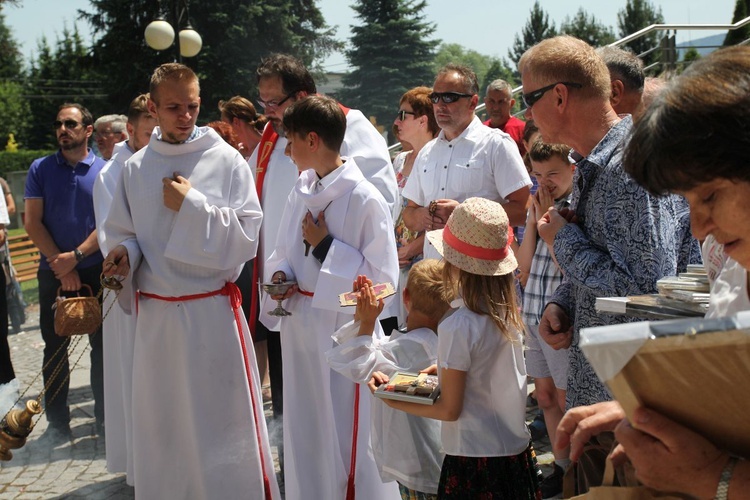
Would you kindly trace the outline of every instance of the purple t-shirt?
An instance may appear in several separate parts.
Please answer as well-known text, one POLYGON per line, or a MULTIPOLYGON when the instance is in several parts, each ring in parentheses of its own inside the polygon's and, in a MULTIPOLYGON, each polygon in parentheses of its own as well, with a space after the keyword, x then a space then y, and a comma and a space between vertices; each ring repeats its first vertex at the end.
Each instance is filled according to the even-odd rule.
MULTIPOLYGON (((106 162, 89 151, 88 156, 74 167, 68 164, 60 151, 52 155, 35 160, 30 166, 27 176, 24 199, 42 199, 44 203, 42 222, 61 252, 69 252, 80 246, 96 228, 92 194, 95 180, 106 162)), ((103 256, 97 251, 87 257, 76 266, 80 269, 90 267, 103 261, 103 256)), ((46 256, 42 255, 39 269, 50 270, 49 265, 46 261, 46 256)))

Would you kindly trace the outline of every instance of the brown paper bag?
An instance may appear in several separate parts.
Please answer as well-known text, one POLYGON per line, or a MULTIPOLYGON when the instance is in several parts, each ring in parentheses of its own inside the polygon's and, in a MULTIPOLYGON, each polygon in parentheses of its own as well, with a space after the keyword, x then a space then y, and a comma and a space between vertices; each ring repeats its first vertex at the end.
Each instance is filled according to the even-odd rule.
MULTIPOLYGON (((649 500, 653 499, 666 500, 685 500, 691 498, 685 495, 659 492, 638 484, 632 471, 623 470, 617 475, 620 483, 626 483, 622 486, 614 486, 615 473, 615 469, 610 459, 607 458, 603 476, 601 486, 593 486, 585 493, 575 496, 568 496, 570 491, 564 491, 564 498, 569 498, 577 500, 649 500)), ((566 472, 566 476, 576 468, 572 466, 566 472)))

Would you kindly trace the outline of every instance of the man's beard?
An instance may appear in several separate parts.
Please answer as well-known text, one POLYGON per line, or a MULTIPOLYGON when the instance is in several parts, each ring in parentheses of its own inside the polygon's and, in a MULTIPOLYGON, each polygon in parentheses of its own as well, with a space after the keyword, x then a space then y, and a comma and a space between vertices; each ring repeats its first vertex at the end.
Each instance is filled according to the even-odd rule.
POLYGON ((282 120, 278 119, 272 119, 268 118, 274 130, 278 135, 283 137, 285 133, 285 130, 283 126, 282 120))
POLYGON ((66 151, 68 151, 80 148, 85 142, 85 141, 86 140, 83 139, 79 140, 72 140, 67 143, 62 143, 58 140, 61 150, 66 151))

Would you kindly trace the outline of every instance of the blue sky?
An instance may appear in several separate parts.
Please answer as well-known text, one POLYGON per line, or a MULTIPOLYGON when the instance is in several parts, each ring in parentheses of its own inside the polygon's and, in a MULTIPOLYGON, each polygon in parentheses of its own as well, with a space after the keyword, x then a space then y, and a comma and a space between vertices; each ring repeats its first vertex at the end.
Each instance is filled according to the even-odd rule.
MULTIPOLYGON (((496 56, 506 56, 515 36, 527 21, 534 0, 499 1, 479 0, 429 0, 425 12, 427 19, 437 25, 435 37, 447 43, 457 43, 484 54, 496 56)), ((7 23, 20 43, 25 54, 35 51, 38 40, 44 35, 53 42, 65 23, 70 28, 76 21, 78 9, 90 9, 89 0, 21 0, 21 7, 7 6, 3 9, 7 23)), ((656 0, 654 4, 661 7, 666 23, 695 24, 731 23, 735 0, 656 0)), ((541 5, 557 26, 568 16, 573 16, 581 6, 601 22, 614 28, 616 33, 617 11, 624 7, 626 0, 579 0, 575 1, 540 0, 541 5)), ((344 40, 348 38, 350 25, 358 23, 350 6, 353 2, 349 0, 317 0, 319 5, 329 25, 338 27, 337 38, 344 40)), ((327 59, 324 66, 331 71, 344 71, 347 67, 344 55, 338 54, 327 59)), ((718 33, 714 31, 693 31, 678 33, 678 43, 718 33)), ((85 39, 92 39, 89 27, 86 23, 78 20, 78 26, 85 39)))

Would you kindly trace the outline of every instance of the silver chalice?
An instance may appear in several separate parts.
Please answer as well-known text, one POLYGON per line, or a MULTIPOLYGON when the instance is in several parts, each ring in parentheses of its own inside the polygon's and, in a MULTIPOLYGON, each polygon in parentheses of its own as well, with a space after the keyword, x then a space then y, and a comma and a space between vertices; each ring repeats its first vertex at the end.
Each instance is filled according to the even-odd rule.
MULTIPOLYGON (((265 292, 272 296, 275 295, 284 295, 292 286, 296 285, 297 281, 286 281, 282 282, 261 283, 265 292)), ((273 310, 268 312, 269 315, 281 317, 293 315, 292 313, 284 309, 282 304, 284 299, 277 299, 277 307, 273 310)))

